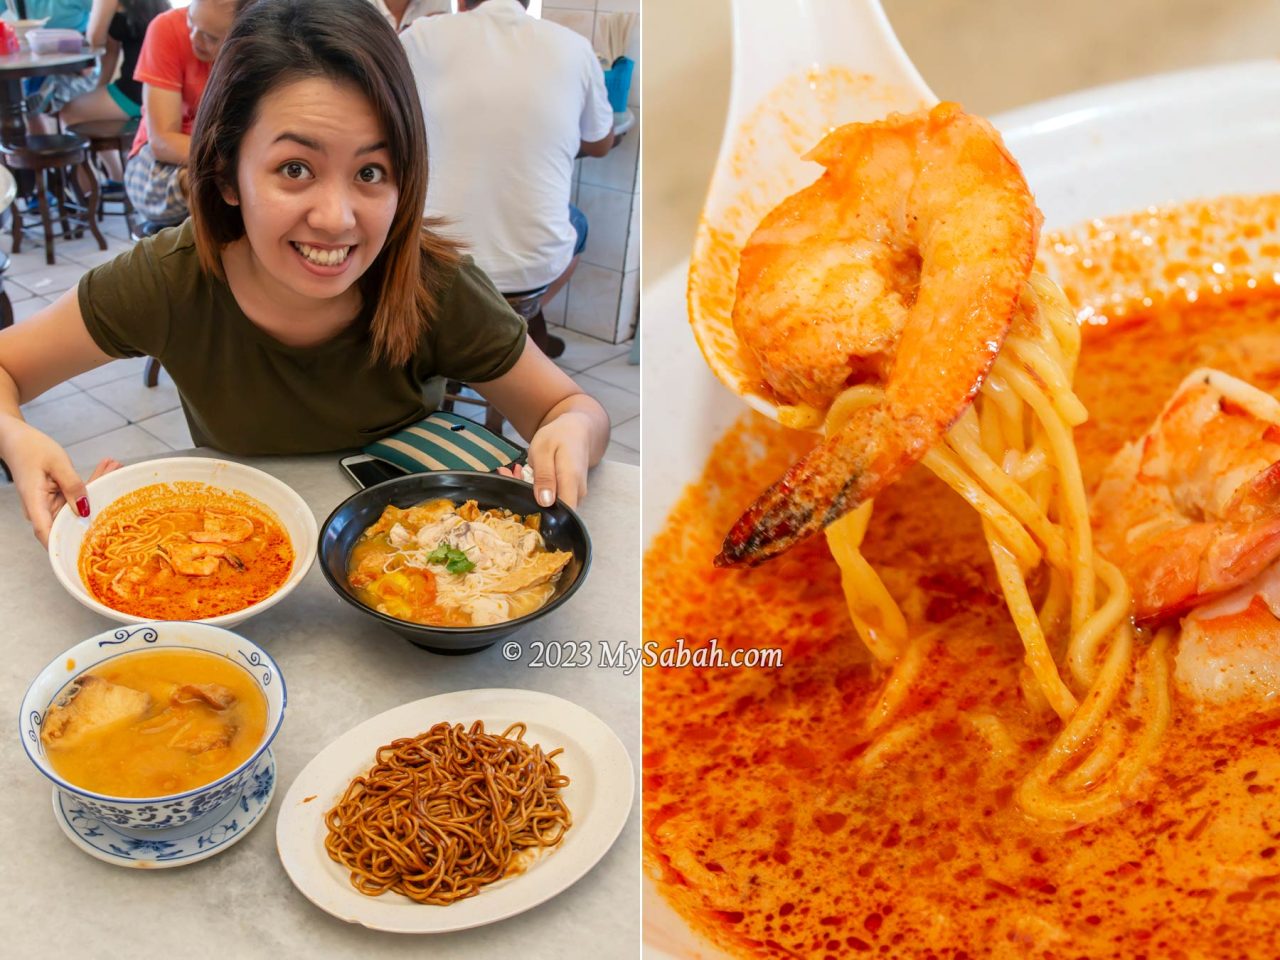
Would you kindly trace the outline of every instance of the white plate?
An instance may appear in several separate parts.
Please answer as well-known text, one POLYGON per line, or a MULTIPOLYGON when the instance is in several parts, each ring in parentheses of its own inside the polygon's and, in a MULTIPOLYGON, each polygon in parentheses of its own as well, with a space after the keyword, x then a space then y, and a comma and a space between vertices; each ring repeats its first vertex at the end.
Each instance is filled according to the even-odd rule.
MULTIPOLYGON (((1131 212, 1151 205, 1231 194, 1280 192, 1280 115, 1275 106, 1280 95, 1280 62, 1260 61, 1162 75, 1082 92, 1034 105, 993 119, 1020 164, 1046 218, 1045 229, 1063 228, 1092 218, 1131 212)), ((663 359, 643 366, 644 417, 642 423, 644 449, 658 454, 645 457, 643 491, 644 540, 649 543, 686 487, 701 475, 710 448, 747 407, 715 379, 699 352, 688 323, 685 296, 688 264, 646 283, 643 294, 645 356, 663 359)), ((695 957, 705 960, 727 956, 696 936, 648 882, 644 893, 644 936, 646 960, 695 957)))
POLYGON ((360 724, 323 749, 296 778, 283 801, 277 824, 277 844, 281 861, 294 884, 312 903, 341 920, 379 930, 402 933, 440 933, 467 929, 505 919, 548 900, 577 881, 607 852, 625 823, 633 801, 634 777, 628 752, 610 728, 592 713, 563 699, 535 691, 507 689, 479 689, 435 696, 397 707, 360 724), (539 858, 524 872, 484 887, 476 896, 445 906, 419 904, 391 891, 376 898, 359 893, 351 884, 348 870, 329 858, 324 847, 324 815, 343 794, 351 779, 369 769, 376 749, 398 738, 413 736, 442 721, 469 724, 482 719, 487 731, 499 733, 510 723, 521 721, 529 727, 524 741, 565 750, 555 761, 572 782, 562 793, 575 821, 558 847, 539 858))
POLYGON ((58 824, 69 839, 85 853, 114 865, 138 869, 157 869, 188 865, 221 853, 242 839, 260 820, 270 806, 276 783, 276 764, 269 748, 259 758, 245 789, 228 803, 201 820, 168 830, 126 831, 94 818, 73 795, 53 789, 53 809, 58 824))

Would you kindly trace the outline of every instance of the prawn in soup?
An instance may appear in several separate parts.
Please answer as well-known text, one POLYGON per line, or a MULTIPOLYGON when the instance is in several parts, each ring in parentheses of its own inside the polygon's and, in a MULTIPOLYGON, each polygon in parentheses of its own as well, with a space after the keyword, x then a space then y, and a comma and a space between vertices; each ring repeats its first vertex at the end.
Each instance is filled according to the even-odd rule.
MULTIPOLYGON (((1280 301, 1272 240, 1280 198, 1241 199, 1091 224, 1045 245, 1083 318, 1073 392, 1087 414, 1069 437, 1087 501, 1086 530, 1128 594, 1102 581, 1097 597, 1132 597, 1101 656, 1072 659, 1071 596, 1054 597, 1053 527, 1038 541, 1050 563, 1018 565, 1012 578, 991 513, 972 512, 929 457, 876 495, 874 517, 849 538, 901 618, 901 648, 873 605, 849 603, 838 537, 801 542, 760 568, 715 569, 723 531, 771 478, 807 452, 813 440, 751 415, 725 434, 649 549, 645 571, 645 641, 663 648, 684 637, 715 637, 727 648, 779 647, 785 670, 650 670, 645 679, 645 834, 648 871, 678 914, 725 951, 741 957, 1168 957, 1183 960, 1273 956, 1280 887, 1280 586, 1280 301), (1044 697, 1007 587, 1025 574, 1028 613, 1048 639, 1047 658, 1079 706, 1044 697), (1250 270, 1249 244, 1258 237, 1264 269, 1250 270), (1107 672, 1113 650, 1130 656, 1127 670, 1107 672), (1098 721, 1073 744, 1068 737, 1091 715, 1098 721)), ((1021 477, 1020 430, 994 433, 1012 449, 999 468, 1021 477)), ((993 369, 996 381, 1020 334, 1016 325, 993 369)), ((947 455, 964 446, 953 431, 947 455)))
POLYGON ((436 499, 405 509, 388 504, 378 521, 367 529, 354 546, 348 565, 348 581, 360 602, 391 617, 434 626, 467 627, 501 623, 528 615, 549 602, 572 552, 548 550, 540 531, 541 514, 520 515, 504 509, 481 509, 473 499, 459 506, 447 499, 436 499))
POLYGON ((208 784, 243 764, 261 743, 267 724, 267 701, 247 671, 223 657, 187 648, 136 651, 102 663, 76 678, 45 714, 40 736, 51 766, 63 778, 81 788, 114 797, 140 798, 173 795, 208 784))
POLYGON ((218 616, 244 609, 270 596, 284 584, 293 569, 294 549, 282 523, 265 505, 246 495, 200 483, 187 481, 146 486, 117 499, 99 514, 86 534, 79 557, 79 573, 92 597, 119 612, 152 619, 191 620, 218 616))
MULTIPOLYGON (((762 567, 725 571, 711 566, 724 529, 778 467, 794 459, 804 440, 755 416, 734 428, 712 452, 701 483, 691 485, 649 551, 645 568, 645 641, 667 646, 677 637, 717 637, 724 647, 779 647, 784 669, 650 670, 645 676, 645 808, 648 869, 666 898, 691 925, 733 956, 767 958, 841 956, 1209 958, 1273 956, 1280 875, 1280 623, 1264 604, 1243 602, 1237 614, 1184 620, 1169 651, 1172 711, 1166 732, 1122 808, 1093 822, 1059 824, 1030 818, 1018 803, 1019 789, 1052 742, 1053 716, 1021 694, 1024 650, 1003 601, 978 518, 930 472, 917 468, 880 496, 862 549, 904 603, 912 630, 937 632, 891 725, 868 734, 867 721, 884 698, 884 678, 855 638, 841 591, 840 570, 823 542, 813 539, 762 567)), ((1143 436, 1188 373, 1205 363, 1280 395, 1280 348, 1243 355, 1238 344, 1276 336, 1280 297, 1262 294, 1148 311, 1113 326, 1087 328, 1077 383, 1092 416, 1078 439, 1086 483, 1092 490, 1123 445, 1143 436)), ((1112 778, 1083 764, 1068 773, 1106 783, 1112 778)))

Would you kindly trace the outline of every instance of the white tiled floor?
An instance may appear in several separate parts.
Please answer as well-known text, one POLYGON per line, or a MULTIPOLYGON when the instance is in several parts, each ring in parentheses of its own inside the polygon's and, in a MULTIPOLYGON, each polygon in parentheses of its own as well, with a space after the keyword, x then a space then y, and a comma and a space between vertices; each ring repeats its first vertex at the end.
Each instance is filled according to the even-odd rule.
MULTIPOLYGON (((22 408, 27 420, 65 446, 77 470, 86 476, 103 457, 126 461, 193 446, 175 386, 165 373, 156 388, 147 388, 143 381, 144 359, 115 361, 59 385, 22 408)), ((613 436, 606 453, 606 458, 639 464, 640 369, 625 362, 629 344, 610 344, 561 327, 551 329, 566 341, 566 352, 555 362, 604 405, 613 425, 613 436)), ((55 244, 57 265, 46 265, 43 247, 27 234, 20 254, 12 255, 3 283, 13 303, 16 323, 20 323, 76 285, 85 271, 128 249, 131 244, 121 217, 108 217, 103 229, 110 249, 101 252, 92 238, 55 244)), ((467 416, 476 412, 459 408, 458 412, 467 416)))

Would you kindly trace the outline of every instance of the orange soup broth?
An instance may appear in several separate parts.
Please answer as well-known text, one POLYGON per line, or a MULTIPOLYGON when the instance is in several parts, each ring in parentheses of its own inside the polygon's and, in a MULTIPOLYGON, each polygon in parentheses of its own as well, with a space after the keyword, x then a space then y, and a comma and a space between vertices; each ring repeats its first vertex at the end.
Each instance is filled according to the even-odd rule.
MULTIPOLYGON (((710 563, 734 518, 812 442, 751 414, 716 445, 700 483, 688 489, 645 558, 645 640, 662 646, 718 639, 723 647, 780 647, 786 660, 782 669, 650 669, 645 678, 645 826, 647 867, 668 900, 694 928, 734 955, 751 957, 1092 958, 1274 957, 1280 899, 1280 713, 1225 708, 1206 711, 1175 695, 1174 719, 1133 803, 1116 815, 1075 828, 1037 821, 1020 812, 1015 790, 1059 727, 1023 702, 1018 680, 1023 648, 1001 597, 976 513, 921 467, 879 497, 863 551, 904 605, 914 633, 936 627, 938 636, 906 704, 879 739, 860 728, 882 685, 847 617, 835 563, 819 537, 756 569, 717 570, 710 563), (1019 746, 1014 756, 998 759, 968 719, 981 712, 999 717, 1019 746)), ((1280 296, 1272 294, 1154 308, 1105 327, 1088 327, 1076 382, 1091 419, 1076 432, 1087 490, 1118 447, 1145 430, 1183 377, 1198 365, 1213 365, 1280 396, 1280 296)))
MULTIPOLYGON (((361 602, 372 609, 413 622, 429 625, 456 627, 468 627, 472 625, 471 617, 463 610, 436 603, 435 581, 431 571, 401 567, 405 576, 403 583, 387 582, 382 587, 388 591, 387 597, 373 589, 378 583, 365 586, 352 585, 352 590, 361 602), (403 609, 395 610, 386 609, 388 600, 403 604, 403 609)), ((348 565, 348 577, 370 561, 374 561, 380 570, 384 561, 395 552, 386 531, 371 535, 365 533, 353 546, 348 565)))
POLYGON ((181 793, 209 783, 240 766, 255 751, 267 730, 267 701, 253 679, 243 668, 223 657, 199 651, 166 649, 140 651, 120 656, 88 671, 91 675, 152 695, 152 708, 142 720, 122 726, 115 724, 89 737, 72 749, 49 749, 48 757, 53 770, 70 782, 91 791, 117 797, 144 798, 181 793), (215 711, 201 704, 189 704, 175 710, 169 699, 175 687, 188 684, 218 684, 233 691, 237 701, 224 711, 215 711), (198 733, 212 724, 228 723, 235 729, 228 746, 192 753, 170 745, 178 732, 198 733))
POLYGON ((288 535, 278 518, 266 507, 251 497, 198 483, 179 483, 144 487, 113 502, 96 517, 82 545, 79 561, 80 576, 94 599, 124 613, 156 620, 196 620, 232 613, 264 600, 280 589, 291 574, 295 555, 288 535), (131 530, 138 519, 159 511, 165 513, 159 524, 164 535, 186 540, 186 534, 203 529, 207 512, 248 518, 253 524, 253 534, 244 541, 223 545, 238 563, 220 561, 210 576, 184 575, 154 553, 141 565, 146 577, 140 584, 122 580, 119 591, 110 585, 123 566, 134 566, 106 560, 106 551, 122 530, 131 530))

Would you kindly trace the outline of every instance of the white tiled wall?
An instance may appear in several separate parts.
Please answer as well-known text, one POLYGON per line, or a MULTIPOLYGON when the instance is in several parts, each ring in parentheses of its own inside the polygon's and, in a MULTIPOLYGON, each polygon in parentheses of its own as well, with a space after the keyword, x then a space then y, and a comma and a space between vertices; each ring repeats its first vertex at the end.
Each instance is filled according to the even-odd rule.
MULTIPOLYGON (((572 280, 554 300, 543 307, 548 322, 563 324, 576 331, 617 344, 633 336, 639 305, 640 206, 639 202, 640 76, 640 30, 631 35, 626 55, 636 63, 627 106, 636 117, 635 125, 614 150, 605 158, 587 158, 577 161, 572 200, 589 219, 588 243, 572 280)), ((542 15, 594 41, 600 14, 615 12, 641 13, 641 0, 544 0, 542 15)))

